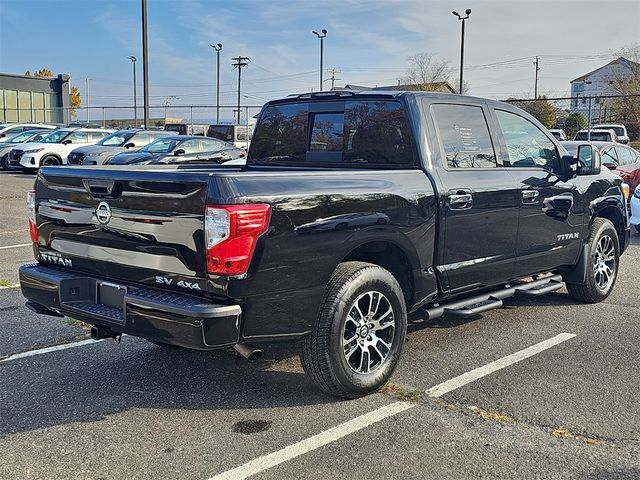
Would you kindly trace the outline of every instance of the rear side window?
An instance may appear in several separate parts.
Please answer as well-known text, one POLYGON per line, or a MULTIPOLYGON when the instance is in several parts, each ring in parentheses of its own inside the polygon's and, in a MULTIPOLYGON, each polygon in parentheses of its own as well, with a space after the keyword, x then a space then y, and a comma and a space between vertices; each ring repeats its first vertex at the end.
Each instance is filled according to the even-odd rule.
POLYGON ((497 166, 497 161, 487 122, 481 107, 477 106, 448 104, 433 104, 431 109, 438 133, 439 140, 446 159, 446 167, 453 169, 476 168, 493 168, 497 166))
POLYGON ((385 167, 413 167, 418 165, 418 156, 405 113, 401 103, 394 101, 375 101, 313 102, 269 106, 263 113, 254 133, 250 151, 251 161, 262 163, 278 163, 297 162, 311 164, 375 165, 385 167))

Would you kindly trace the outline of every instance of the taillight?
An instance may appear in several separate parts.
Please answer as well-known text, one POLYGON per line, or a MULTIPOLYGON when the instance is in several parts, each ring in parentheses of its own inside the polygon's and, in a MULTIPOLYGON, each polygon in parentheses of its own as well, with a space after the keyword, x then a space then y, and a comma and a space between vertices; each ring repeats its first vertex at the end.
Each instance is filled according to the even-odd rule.
POLYGON ((36 212, 35 191, 29 191, 27 195, 27 203, 28 217, 30 238, 33 243, 38 243, 38 236, 36 220, 36 212))
POLYGON ((206 213, 205 224, 207 259, 207 269, 209 273, 220 275, 241 275, 247 272, 259 236, 266 232, 269 226, 270 214, 270 204, 243 204, 234 205, 209 206, 206 213))

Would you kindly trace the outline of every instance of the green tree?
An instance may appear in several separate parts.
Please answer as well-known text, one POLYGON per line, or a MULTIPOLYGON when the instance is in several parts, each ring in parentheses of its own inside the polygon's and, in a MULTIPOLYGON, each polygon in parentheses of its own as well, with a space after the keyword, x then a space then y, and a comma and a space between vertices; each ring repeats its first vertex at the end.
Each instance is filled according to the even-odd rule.
POLYGON ((578 131, 587 127, 587 119, 581 114, 577 112, 573 112, 566 117, 564 124, 564 129, 567 134, 568 138, 573 138, 578 131))
POLYGON ((509 102, 524 110, 530 114, 543 124, 547 128, 552 128, 557 118, 557 109, 548 101, 546 96, 543 95, 536 100, 518 101, 509 102))

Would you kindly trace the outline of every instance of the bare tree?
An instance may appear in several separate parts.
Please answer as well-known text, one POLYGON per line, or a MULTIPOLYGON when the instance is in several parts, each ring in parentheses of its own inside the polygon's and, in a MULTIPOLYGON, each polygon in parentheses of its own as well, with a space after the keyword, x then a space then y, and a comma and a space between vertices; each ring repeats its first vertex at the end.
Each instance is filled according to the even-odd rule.
POLYGON ((400 82, 407 85, 418 85, 420 89, 426 91, 435 89, 433 84, 443 82, 451 83, 453 77, 454 71, 447 59, 439 59, 432 53, 423 52, 412 55, 408 57, 409 67, 405 75, 400 78, 400 82))
POLYGON ((640 138, 640 42, 623 48, 615 54, 619 57, 623 57, 619 61, 620 67, 614 70, 615 74, 610 83, 611 87, 620 97, 612 100, 609 107, 615 119, 626 125, 630 135, 635 139, 640 138))

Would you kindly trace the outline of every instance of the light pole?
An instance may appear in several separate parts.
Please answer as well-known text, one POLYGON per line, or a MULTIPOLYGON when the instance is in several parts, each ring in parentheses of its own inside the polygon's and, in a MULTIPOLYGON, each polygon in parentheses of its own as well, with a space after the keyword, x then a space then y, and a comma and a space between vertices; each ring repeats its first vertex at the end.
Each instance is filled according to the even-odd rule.
POLYGON ((220 103, 220 52, 223 46, 221 43, 215 45, 211 44, 210 45, 216 52, 217 57, 216 78, 216 123, 220 124, 219 123, 220 103))
POLYGON ((137 102, 136 79, 136 62, 137 60, 135 56, 126 57, 131 60, 132 64, 133 74, 133 94, 134 116, 134 127, 138 128, 137 115, 137 102))
POLYGON ((86 100, 86 117, 87 125, 89 122, 89 108, 90 104, 89 97, 90 99, 89 92, 89 82, 91 79, 87 77, 86 79, 85 77, 86 100))
POLYGON ((148 49, 147 20, 147 0, 141 0, 142 12, 142 42, 143 50, 142 48, 143 56, 143 89, 144 111, 144 127, 148 128, 150 120, 149 115, 149 96, 148 73, 148 49))
POLYGON ((462 94, 463 90, 463 75, 464 53, 464 49, 465 27, 465 20, 468 19, 471 13, 471 9, 466 9, 464 17, 455 11, 452 11, 452 14, 456 16, 462 22, 461 39, 461 45, 460 68, 459 93, 462 94))
POLYGON ((315 30, 311 32, 316 35, 320 41, 320 82, 319 91, 323 91, 323 41, 327 34, 327 30, 326 29, 322 29, 320 34, 315 30))
MULTIPOLYGON (((587 141, 591 142, 591 136, 590 138, 591 133, 592 113, 592 94, 593 93, 589 92, 588 103, 588 130, 587 141)), ((593 81, 585 80, 585 85, 591 85, 593 81)))

